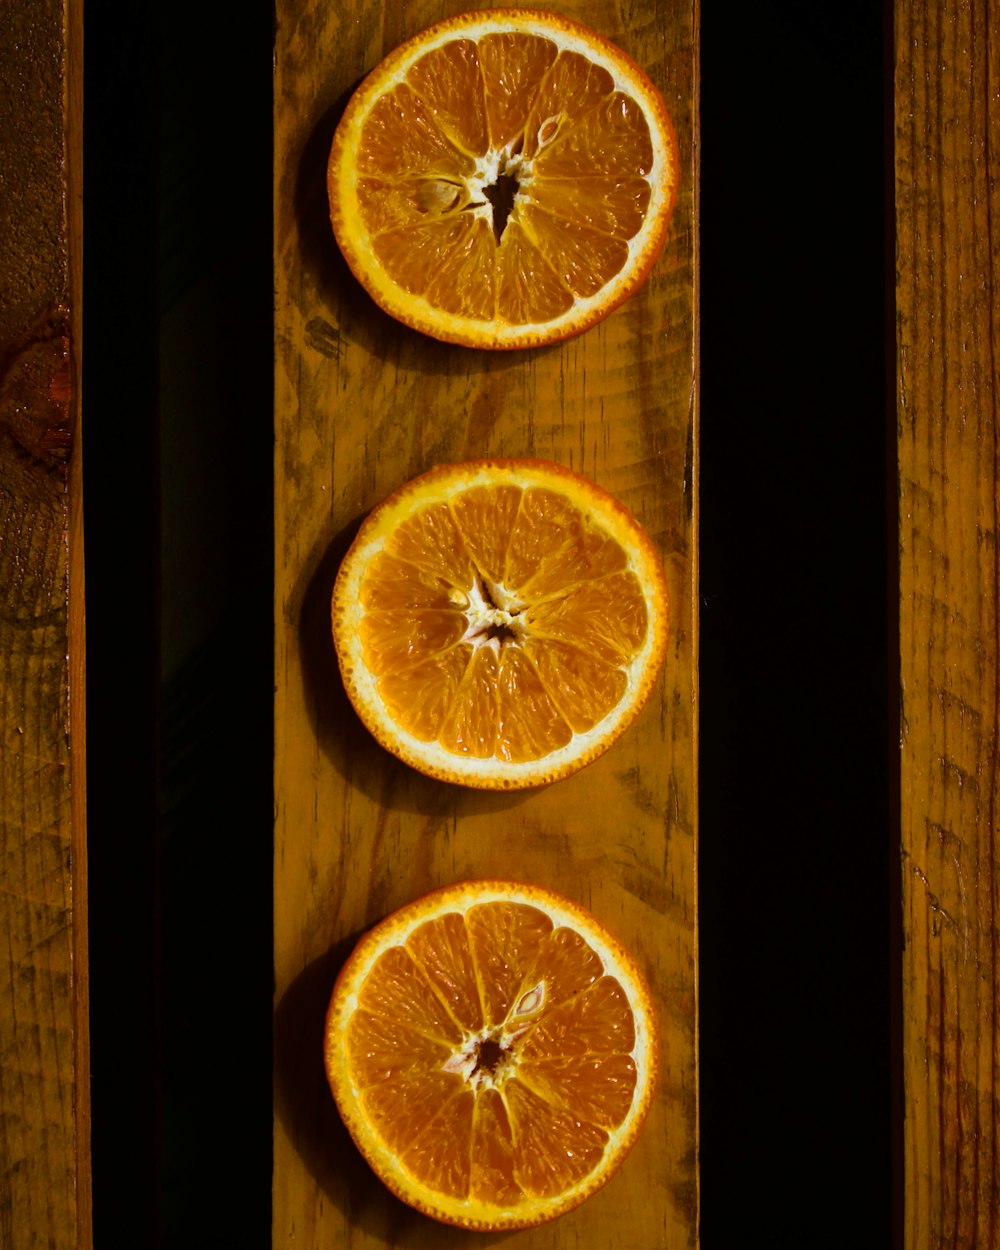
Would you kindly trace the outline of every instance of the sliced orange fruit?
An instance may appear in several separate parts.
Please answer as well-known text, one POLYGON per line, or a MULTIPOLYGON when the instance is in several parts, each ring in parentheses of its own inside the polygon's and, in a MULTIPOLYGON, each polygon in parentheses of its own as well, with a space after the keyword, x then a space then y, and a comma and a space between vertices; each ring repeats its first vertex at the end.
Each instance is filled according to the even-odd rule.
POLYGON ((526 1227, 554 1218, 583 1202, 613 1175, 636 1139, 651 1102, 658 1068, 657 1026, 648 986, 634 961, 587 910, 541 887, 482 880, 445 887, 389 915, 360 941, 337 977, 326 1020, 324 1061, 339 1112, 364 1157, 384 1183, 407 1203, 444 1222, 485 1230, 526 1227))
POLYGON ((380 306, 394 317, 434 337, 477 348, 517 348, 550 343, 581 332, 608 314, 643 282, 664 243, 679 177, 675 133, 659 92, 639 66, 605 38, 567 18, 532 9, 495 9, 458 15, 432 26, 395 49, 370 73, 351 98, 335 133, 328 168, 328 186, 334 234, 351 270, 380 306))
POLYGON ((436 778, 482 788, 518 788, 544 784, 571 774, 603 753, 635 719, 654 686, 666 652, 668 606, 664 570, 651 540, 625 508, 589 479, 555 464, 529 459, 495 459, 440 466, 404 485, 369 515, 340 566, 332 597, 333 636, 347 693, 364 724, 385 747, 414 767, 436 778))

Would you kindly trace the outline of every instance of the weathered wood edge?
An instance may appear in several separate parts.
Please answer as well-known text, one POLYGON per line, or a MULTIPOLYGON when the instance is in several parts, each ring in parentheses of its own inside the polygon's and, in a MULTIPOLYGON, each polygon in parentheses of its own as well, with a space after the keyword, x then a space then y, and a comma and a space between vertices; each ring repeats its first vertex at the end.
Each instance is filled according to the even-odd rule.
POLYGON ((692 498, 690 567, 692 606, 692 765, 695 781, 692 798, 692 814, 694 835, 692 884, 694 915, 692 940, 695 1018, 694 1030, 695 1084, 694 1161, 695 1250, 701 1246, 701 1107, 699 911, 698 864, 700 833, 699 779, 700 771, 700 479, 700 327, 701 169, 701 0, 692 0, 693 69, 692 76, 692 121, 693 187, 692 220, 692 403, 691 494, 692 498))
POLYGON ((1000 1231, 1000 1057, 997 821, 1000 816, 1000 693, 998 687, 1000 600, 998 472, 1000 468, 996 362, 1000 348, 1000 212, 996 137, 1000 132, 1000 51, 995 12, 987 0, 968 0, 957 7, 923 0, 895 0, 894 82, 896 253, 896 388, 899 460, 900 824, 902 928, 903 1243, 907 1250, 997 1245, 1000 1231))
POLYGON ((90 1048, 86 770, 86 626, 85 591, 82 398, 83 370, 83 166, 84 0, 66 0, 66 199, 70 300, 71 428, 75 433, 70 465, 68 512, 68 691, 69 697, 71 862, 73 911, 72 982, 74 1020, 76 1200, 76 1243, 78 1250, 90 1250, 93 1244, 93 1196, 91 1150, 90 1048))
POLYGON ((2 202, 4 253, 0 385, 0 468, 2 475, 3 644, 2 772, 3 926, 5 935, 3 1053, 5 1102, 0 1147, 0 1239, 7 1245, 88 1248, 92 1245, 87 980, 84 686, 82 479, 78 436, 81 405, 83 34, 83 0, 43 0, 5 11, 0 107, 4 121, 5 184, 16 191, 2 202))

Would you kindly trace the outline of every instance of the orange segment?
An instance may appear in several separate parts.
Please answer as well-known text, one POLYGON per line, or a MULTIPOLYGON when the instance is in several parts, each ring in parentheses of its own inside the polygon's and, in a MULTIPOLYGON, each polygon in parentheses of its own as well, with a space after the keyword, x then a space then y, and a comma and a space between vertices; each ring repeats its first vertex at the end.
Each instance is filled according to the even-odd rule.
POLYGON ((536 907, 515 903, 492 902, 488 906, 472 907, 465 917, 466 928, 481 987, 486 1025, 493 1027, 500 1026, 519 1005, 525 967, 533 963, 534 953, 553 929, 552 920, 536 907))
POLYGON ((650 541, 627 511, 587 479, 544 461, 510 460, 443 466, 401 488, 366 519, 337 576, 332 607, 334 640, 348 695, 367 727, 396 755, 433 776, 488 788, 535 785, 568 775, 606 750, 639 713, 663 662, 667 635, 667 598, 663 568, 650 541))
POLYGON ((339 1110, 359 1149, 385 1183, 400 1197, 438 1220, 484 1230, 526 1227, 554 1218, 585 1200, 609 1179, 634 1143, 651 1101, 658 1067, 656 1025, 648 988, 633 960, 590 913, 543 887, 503 882, 470 882, 440 889, 388 916, 358 943, 337 978, 326 1019, 325 1066, 339 1110))
POLYGON ((452 756, 465 756, 481 759, 493 758, 496 748, 498 715, 497 708, 498 666, 496 652, 489 648, 483 647, 472 651, 471 659, 456 692, 438 735, 441 747, 452 756))
POLYGON ((522 213, 523 229, 534 240, 535 249, 559 281, 561 288, 575 296, 592 296, 627 264, 629 253, 627 237, 615 237, 596 230, 576 217, 572 229, 567 229, 567 206, 558 200, 554 212, 548 212, 539 205, 526 204, 522 213))
POLYGON ((404 607, 367 613, 358 625, 366 662, 372 667, 387 673, 407 668, 412 657, 420 660, 437 657, 460 641, 466 631, 466 618, 462 612, 454 609, 430 609, 415 613, 404 607))
POLYGON ((475 1100, 471 1092, 465 1091, 457 1094, 436 1106, 427 1108, 428 1114, 415 1141, 400 1155, 400 1163, 410 1173, 422 1177, 426 1185, 442 1196, 461 1199, 469 1193, 471 1170, 471 1152, 464 1150, 440 1150, 441 1141, 468 1143, 471 1139, 475 1100))
POLYGON ((494 583, 503 581, 506 553, 521 502, 522 491, 516 486, 497 482, 481 486, 472 486, 453 497, 450 502, 451 510, 466 547, 482 576, 494 583))
POLYGON ((393 1152, 401 1156, 424 1136, 434 1116, 449 1100, 458 1096, 460 1081, 455 1075, 432 1071, 394 1074, 386 1080, 368 1087, 359 1094, 359 1101, 366 1117, 393 1152))
POLYGON ((514 1176, 515 1151, 512 1131, 505 1101, 495 1089, 486 1089, 476 1098, 470 1157, 471 1162, 469 1193, 471 1198, 478 1203, 510 1207, 522 1197, 522 1191, 514 1176))
POLYGON ((541 681, 572 730, 577 733, 587 732, 615 707, 626 694, 627 676, 622 669, 577 645, 564 643, 554 639, 528 639, 524 645, 525 652, 539 675, 541 681))
POLYGON ((608 69, 578 52, 563 51, 541 83, 525 126, 524 154, 533 158, 541 149, 550 147, 613 92, 614 80, 608 69))
POLYGON ((372 237, 381 239, 380 247, 387 255, 388 263, 395 265, 391 255, 393 237, 398 238, 411 228, 414 221, 430 215, 435 209, 442 210, 452 203, 461 190, 460 184, 453 176, 447 175, 431 178, 422 177, 391 181, 382 176, 362 176, 358 178, 356 189, 358 210, 367 231, 372 237))
MULTIPOLYGON (((587 988, 601 975, 603 968, 601 960, 582 935, 573 928, 562 927, 552 931, 544 944, 540 946, 536 959, 525 976, 518 992, 522 998, 544 984, 544 990, 537 1005, 549 1011, 587 988)), ((525 1013, 532 1010, 532 1004, 521 1004, 525 1013)))
POLYGON ((486 154, 489 144, 486 109, 482 89, 482 75, 477 44, 472 40, 456 38, 427 53, 414 62, 407 72, 406 81, 433 112, 434 121, 455 147, 471 155, 480 156, 486 154))
POLYGON ((540 149, 535 162, 535 172, 541 183, 551 179, 590 180, 610 185, 617 179, 647 178, 654 164, 653 145, 646 115, 636 100, 621 92, 615 91, 601 99, 596 106, 575 124, 567 124, 551 143, 540 149))
POLYGON ((434 1041, 398 1019, 388 1018, 359 1009, 351 1016, 344 1042, 359 1090, 382 1084, 395 1075, 420 1072, 446 1061, 450 1051, 447 1043, 434 1041))
POLYGON ((494 249, 488 224, 479 218, 466 216, 461 218, 423 221, 378 235, 372 241, 373 252, 378 261, 393 272, 395 280, 403 291, 422 295, 435 303, 443 312, 486 319, 493 316, 496 281, 492 265, 488 263, 494 249))
POLYGON ((474 577, 474 567, 451 511, 446 503, 437 503, 415 512, 402 521, 386 538, 386 550, 460 589, 469 589, 474 577))
POLYGON ((383 178, 390 170, 393 179, 444 175, 458 178, 471 173, 476 168, 472 157, 453 143, 442 128, 436 115, 436 103, 428 104, 405 82, 374 99, 366 125, 364 143, 358 148, 357 161, 359 174, 383 178))
POLYGON ((482 89, 485 95, 490 145, 495 151, 518 139, 523 133, 531 106, 548 71, 558 54, 557 46, 547 38, 521 31, 511 31, 495 34, 485 34, 478 41, 482 89))
POLYGON ((524 324, 553 322, 568 314, 574 306, 573 294, 563 283, 555 266, 539 244, 528 231, 523 221, 508 223, 505 235, 505 249, 497 256, 496 307, 498 318, 509 324, 524 324))
POLYGON ((475 961, 470 946, 466 925, 458 914, 447 914, 418 928, 408 938, 407 948, 455 1019, 464 1030, 475 1032, 483 1027, 484 1021, 475 961))
POLYGON ((509 1082, 505 1090, 505 1099, 511 1121, 512 1133, 519 1146, 515 1176, 523 1191, 533 1197, 552 1198, 577 1184, 597 1167, 606 1149, 608 1138, 602 1129, 579 1119, 538 1095, 521 1081, 516 1079, 509 1082))
POLYGON ((628 557, 620 542, 563 493, 537 488, 524 491, 520 515, 510 537, 505 574, 507 584, 539 598, 546 597, 585 581, 589 581, 625 569, 628 557))
POLYGON ((372 560, 370 570, 360 589, 362 606, 369 612, 384 610, 438 611, 452 609, 457 605, 451 590, 443 580, 432 573, 387 552, 380 552, 372 560))
POLYGON ((390 53, 355 91, 336 130, 327 171, 331 218, 337 240, 353 272, 381 307, 404 323, 441 339, 474 347, 513 348, 550 343, 587 329, 640 287, 663 245, 679 179, 676 140, 661 95, 631 58, 598 34, 566 18, 537 10, 495 9, 458 15, 429 28, 390 53))
POLYGON ((525 1042, 524 1056, 543 1064, 552 1054, 575 1056, 630 1053, 635 1045, 633 1014, 623 987, 612 977, 604 976, 592 983, 582 993, 556 1005, 525 1042))
POLYGON ((452 1018, 439 998, 431 992, 421 973, 420 967, 404 947, 395 946, 387 949, 372 969, 359 1003, 366 1011, 384 1016, 409 1030, 435 1042, 452 1043, 460 1036, 460 1028, 452 1018))
POLYGON ((571 224, 574 232, 578 230, 585 239, 587 230, 614 239, 629 239, 636 232, 646 213, 650 198, 650 189, 647 182, 640 178, 623 179, 612 185, 598 182, 588 184, 578 179, 552 177, 533 189, 532 200, 538 209, 571 224))
POLYGON ((386 666, 378 679, 376 692, 386 715, 398 730, 426 742, 436 741, 455 702, 472 654, 471 647, 453 647, 431 658, 418 660, 411 665, 396 667, 386 666))
POLYGON ((648 621, 645 590, 634 573, 629 570, 577 586, 572 595, 540 601, 530 609, 531 627, 536 636, 573 642, 610 663, 619 662, 635 652, 646 634, 648 621))
POLYGON ((585 1054, 562 1057, 555 1059, 547 1057, 543 1062, 531 1063, 525 1054, 520 1069, 520 1081, 547 1104, 573 1113, 583 1120, 607 1132, 622 1121, 631 1103, 636 1082, 635 1062, 627 1055, 596 1056, 585 1054))
POLYGON ((498 728, 496 742, 496 752, 499 758, 515 763, 528 762, 551 754, 568 745, 573 738, 573 731, 561 713, 535 667, 520 648, 508 647, 503 650, 497 681, 498 702, 497 709, 498 728))

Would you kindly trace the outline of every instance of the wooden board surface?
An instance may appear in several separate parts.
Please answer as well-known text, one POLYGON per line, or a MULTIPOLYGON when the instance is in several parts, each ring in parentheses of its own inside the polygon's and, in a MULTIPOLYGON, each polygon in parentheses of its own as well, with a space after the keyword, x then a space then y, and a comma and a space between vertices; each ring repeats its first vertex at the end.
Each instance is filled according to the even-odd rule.
POLYGON ((69 1250, 90 1246, 89 1087, 87 1012, 83 733, 83 600, 79 446, 75 434, 79 412, 81 73, 81 5, 50 0, 27 0, 0 11, 0 886, 0 1245, 26 1249, 69 1250))
POLYGON ((895 92, 897 271, 897 396, 899 455, 902 868, 905 1243, 906 1250, 1000 1245, 1000 1046, 998 930, 1000 875, 996 842, 1000 817, 1000 569, 998 563, 1000 436, 997 408, 997 361, 1000 356, 1000 212, 996 139, 1000 132, 1000 53, 995 12, 987 0, 970 0, 957 6, 923 0, 897 0, 895 92))
POLYGON ((525 1246, 688 1247, 697 1240, 695 915, 696 745, 695 525, 696 517, 695 191, 696 15, 694 7, 650 1, 626 7, 604 0, 554 6, 624 46, 659 85, 678 131, 682 167, 679 199, 665 250, 645 288, 601 325, 560 347, 514 354, 488 354, 438 344, 399 326, 377 310, 349 275, 329 231, 324 178, 332 132, 352 87, 393 45, 461 5, 437 3, 312 5, 284 0, 277 5, 275 115, 276 555, 275 1100, 273 1244, 282 1247, 473 1246, 491 1238, 434 1225, 393 1199, 363 1164, 340 1124, 321 1073, 321 1026, 334 975, 358 934, 388 911, 436 885, 476 876, 508 875, 553 886, 587 906, 616 931, 649 973, 663 1025, 662 1083, 643 1136, 617 1177, 582 1208, 551 1225, 507 1238, 525 1246), (557 461, 592 476, 630 507, 662 550, 671 590, 673 631, 665 675, 640 720, 608 754, 575 777, 538 791, 515 795, 479 793, 430 781, 394 761, 367 735, 345 700, 329 638, 329 599, 333 577, 360 518, 400 483, 436 463, 488 455, 532 455, 557 461))

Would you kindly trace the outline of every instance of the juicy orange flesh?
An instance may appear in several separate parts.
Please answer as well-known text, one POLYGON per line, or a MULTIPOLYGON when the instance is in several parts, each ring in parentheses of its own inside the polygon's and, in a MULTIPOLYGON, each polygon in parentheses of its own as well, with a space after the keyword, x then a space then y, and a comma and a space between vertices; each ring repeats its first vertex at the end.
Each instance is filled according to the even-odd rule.
POLYGON ((569 311, 577 297, 592 296, 625 267, 629 241, 641 228, 649 203, 653 152, 647 120, 636 100, 617 89, 609 72, 580 53, 559 49, 551 39, 523 33, 497 33, 474 40, 459 37, 422 55, 401 81, 376 98, 363 125, 357 155, 359 208, 375 255, 397 285, 453 315, 517 325, 549 321, 569 311), (514 206, 502 232, 474 207, 484 204, 483 187, 473 182, 478 159, 502 152, 500 168, 520 183, 514 206))
POLYGON ((491 902, 424 922, 404 943, 383 951, 361 986, 345 1039, 349 1069, 365 1115, 385 1144, 413 1176, 443 1194, 509 1207, 528 1197, 554 1197, 586 1177, 602 1159, 611 1132, 627 1118, 636 1085, 634 1021, 631 1008, 618 980, 604 974, 601 959, 576 931, 554 925, 542 910, 520 903, 491 902), (491 1054, 501 1056, 492 1079, 479 1082, 445 1066, 454 1055, 468 1052, 471 1038, 503 1037, 491 1054))
POLYGON ((570 743, 574 734, 589 731, 620 702, 628 687, 627 667, 645 640, 648 622, 644 591, 620 544, 559 493, 542 487, 484 486, 470 488, 448 501, 418 508, 395 528, 367 567, 359 592, 364 614, 359 627, 365 663, 377 678, 379 694, 392 721, 422 741, 434 741, 453 754, 515 762, 536 760, 570 743), (512 605, 510 625, 476 627, 472 603, 476 593, 501 607, 501 597, 512 605))

